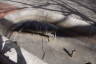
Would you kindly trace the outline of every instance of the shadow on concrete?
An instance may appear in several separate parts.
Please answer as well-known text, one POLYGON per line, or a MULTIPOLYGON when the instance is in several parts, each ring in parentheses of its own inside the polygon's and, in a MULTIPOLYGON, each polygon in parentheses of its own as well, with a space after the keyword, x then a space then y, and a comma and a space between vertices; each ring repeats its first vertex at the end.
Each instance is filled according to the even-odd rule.
MULTIPOLYGON (((24 32, 33 33, 37 34, 42 35, 44 36, 44 34, 49 33, 47 32, 52 33, 53 33, 57 31, 58 31, 59 27, 55 26, 55 25, 44 22, 35 21, 29 20, 28 19, 26 23, 26 21, 22 21, 13 25, 13 28, 10 30, 13 31, 24 32)), ((46 36, 48 35, 45 35, 45 37, 46 36)))
POLYGON ((64 28, 60 27, 63 29, 61 29, 57 32, 57 36, 64 37, 80 37, 78 36, 88 37, 95 36, 96 34, 96 26, 91 25, 89 26, 77 26, 69 28, 66 28, 62 27, 64 28))
MULTIPOLYGON (((11 29, 11 31, 15 32, 14 31, 21 32, 34 33, 36 34, 43 35, 43 37, 45 33, 48 33, 55 34, 56 32, 56 36, 63 37, 77 37, 81 36, 90 37, 96 35, 96 26, 92 25, 86 26, 77 26, 68 28, 64 27, 62 27, 52 24, 43 22, 28 20, 24 21, 22 21, 16 24, 15 23, 11 29)), ((46 36, 47 36, 46 34, 45 37, 46 36)))
MULTIPOLYGON (((5 41, 5 45, 4 47, 3 50, 0 48, 0 62, 1 62, 1 64, 26 64, 26 62, 20 48, 19 47, 16 43, 18 42, 14 42, 15 41, 7 40, 7 41, 5 41), (9 59, 10 58, 10 56, 5 56, 4 54, 7 52, 10 52, 11 53, 12 51, 10 49, 14 48, 16 50, 16 53, 13 54, 14 57, 14 54, 16 54, 17 53, 17 62, 12 61, 12 59, 9 59)), ((2 42, 1 42, 2 40, 0 40, 0 42, 2 44, 2 42)), ((1 45, 0 47, 2 47, 1 45)), ((2 37, 2 36, 1 36, 2 37)), ((4 43, 4 42, 3 43, 4 43)))

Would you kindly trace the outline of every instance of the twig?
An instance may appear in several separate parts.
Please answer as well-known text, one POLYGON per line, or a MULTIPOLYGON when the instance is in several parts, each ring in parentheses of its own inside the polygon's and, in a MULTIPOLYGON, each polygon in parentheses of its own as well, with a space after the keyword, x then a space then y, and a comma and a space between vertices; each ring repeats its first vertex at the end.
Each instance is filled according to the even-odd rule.
POLYGON ((42 58, 43 60, 45 56, 45 53, 43 45, 44 44, 43 41, 43 36, 42 39, 42 49, 43 53, 42 58))

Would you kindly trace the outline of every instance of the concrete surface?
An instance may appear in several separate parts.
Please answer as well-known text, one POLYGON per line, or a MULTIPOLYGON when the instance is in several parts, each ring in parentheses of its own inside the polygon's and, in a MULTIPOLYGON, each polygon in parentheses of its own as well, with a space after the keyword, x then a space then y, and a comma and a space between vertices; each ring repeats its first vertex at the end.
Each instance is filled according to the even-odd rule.
MULTIPOLYGON (((32 53, 40 58, 46 62, 50 64, 65 64, 63 63, 68 64, 86 64, 87 62, 91 62, 92 64, 96 64, 95 60, 96 58, 96 53, 95 55, 96 51, 96 47, 95 43, 91 43, 91 41, 89 42, 83 42, 83 40, 78 40, 78 38, 74 38, 73 36, 73 38, 67 37, 68 38, 64 37, 58 37, 55 39, 51 39, 48 43, 48 41, 46 37, 38 36, 40 35, 34 35, 33 33, 33 35, 25 33, 24 34, 22 33, 17 33, 17 36, 16 33, 14 33, 12 38, 15 36, 15 40, 19 42, 18 45, 19 43, 21 47, 23 47, 31 53, 32 53), (67 49, 70 54, 71 54, 72 50, 76 49, 74 50, 77 50, 73 53, 72 58, 64 49, 64 48, 67 49)), ((12 40, 14 40, 13 38, 12 40)))
MULTIPOLYGON (((64 34, 67 35, 67 36, 61 36, 63 37, 58 36, 55 38, 51 38, 49 42, 48 39, 49 38, 42 36, 41 36, 37 34, 21 33, 14 32, 11 37, 10 39, 13 40, 17 41, 19 45, 31 53, 35 55, 41 59, 49 64, 89 64, 87 63, 92 64, 96 64, 96 38, 95 34, 91 36, 85 36, 87 37, 81 36, 78 34, 78 36, 68 36, 70 34, 73 34, 73 32, 70 32, 66 34, 66 33, 61 34, 64 35, 64 34), (71 54, 73 49, 74 50, 76 50, 72 53, 74 54, 71 54)), ((84 14, 90 18, 94 20, 96 20, 96 15, 94 15, 95 13, 91 11, 90 10, 80 6, 80 8, 77 3, 70 2, 69 0, 63 0, 65 1, 70 5, 71 5, 79 11, 81 11, 82 14, 84 14)), ((29 2, 25 0, 22 2, 26 2, 36 5, 38 5, 38 3, 42 3, 37 0, 36 0, 33 2, 29 2)), ((19 2, 19 4, 7 1, 5 2, 13 4, 17 6, 23 6, 25 5, 21 5, 19 2)), ((47 1, 45 0, 46 1, 42 0, 44 4, 47 1)), ((58 10, 61 10, 61 6, 60 9, 58 10)), ((20 0, 21 2, 23 1, 21 0, 20 0)), ((53 7, 56 9, 54 6, 53 7)), ((29 5, 28 7, 30 7, 29 5)), ((50 6, 49 7, 50 9, 50 6)))

